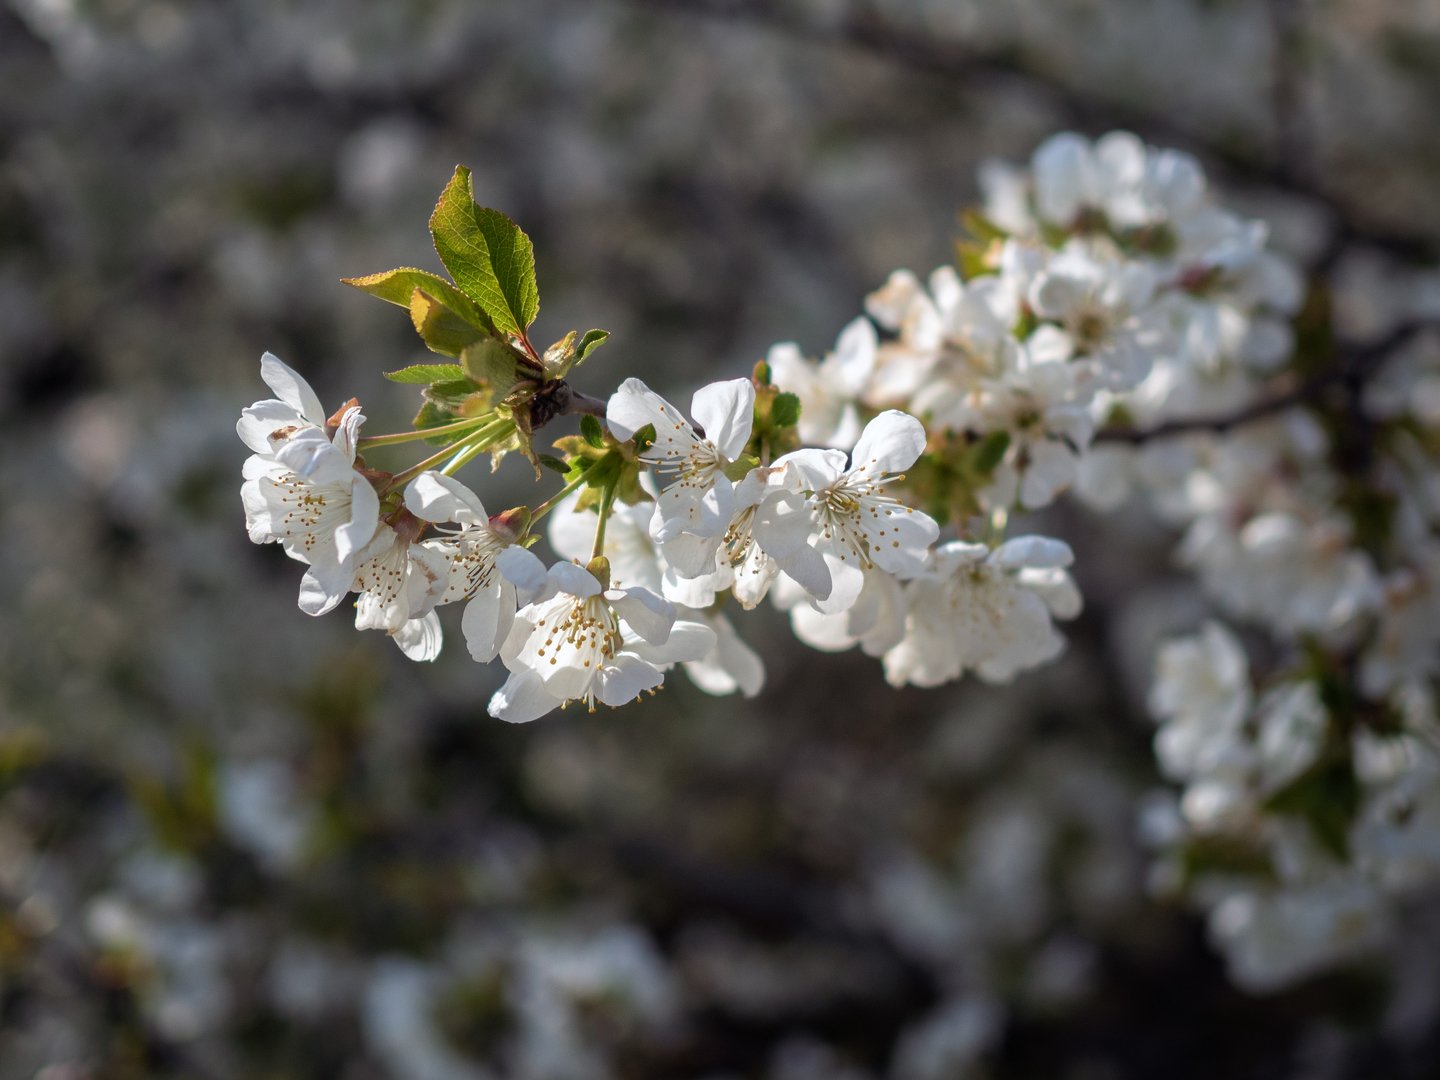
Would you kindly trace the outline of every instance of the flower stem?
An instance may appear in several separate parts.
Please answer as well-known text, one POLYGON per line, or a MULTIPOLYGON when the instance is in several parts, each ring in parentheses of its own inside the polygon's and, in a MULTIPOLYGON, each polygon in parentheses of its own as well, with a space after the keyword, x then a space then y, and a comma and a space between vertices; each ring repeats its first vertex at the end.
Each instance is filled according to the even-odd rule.
POLYGON ((617 483, 613 480, 603 488, 598 513, 598 520, 592 550, 592 560, 602 557, 604 553, 604 544, 607 522, 612 510, 613 503, 616 493, 617 483))
POLYGON ((392 476, 387 488, 399 487, 447 458, 458 458, 469 453, 458 464, 453 460, 446 470, 447 474, 498 440, 494 436, 500 433, 514 421, 501 418, 488 423, 456 443, 446 447, 427 458, 392 476))
POLYGON ((563 488, 533 510, 531 514, 531 522, 537 521, 551 511, 558 503, 585 483, 588 473, 588 469, 573 480, 566 484, 563 488))
POLYGON ((457 433, 487 424, 492 419, 488 416, 466 419, 442 426, 384 435, 362 437, 356 444, 359 449, 399 444, 450 434, 457 433))

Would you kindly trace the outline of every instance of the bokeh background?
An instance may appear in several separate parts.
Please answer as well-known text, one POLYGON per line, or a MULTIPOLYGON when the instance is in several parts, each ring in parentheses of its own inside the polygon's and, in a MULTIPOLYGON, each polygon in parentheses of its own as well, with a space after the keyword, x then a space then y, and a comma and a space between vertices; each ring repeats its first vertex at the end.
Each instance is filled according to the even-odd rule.
MULTIPOLYGON (((777 340, 821 353, 891 269, 942 264, 984 158, 1021 159, 1055 130, 1131 130, 1198 153, 1229 201, 1272 222, 1274 242, 1336 282, 1341 324, 1359 338, 1440 303, 1434 278, 1414 273, 1440 250, 1440 8, 1427 0, 876 0, 584 0, 249 3, 130 0, 6 0, 0 12, 0 1076, 89 1080, 93 1077, 875 1079, 1433 1076, 1440 1044, 1440 911, 1418 911, 1394 956, 1261 998, 1233 989, 1192 911, 1149 892, 1137 810, 1158 786, 1143 699, 1156 637, 1195 624, 1205 609, 1167 560, 1173 537, 1140 513, 1109 521, 1062 509, 1040 524, 1073 542, 1088 606, 1064 659, 1010 687, 893 692, 872 661, 805 651, 774 611, 742 621, 770 674, 757 700, 705 698, 678 677, 645 705, 509 727, 484 715, 502 670, 475 666, 454 643, 435 666, 410 665, 385 638, 295 610, 296 564, 246 541, 239 502, 238 409, 264 395, 257 359, 268 348, 305 373, 329 404, 358 395, 377 433, 405 424, 415 402, 379 374, 422 357, 404 315, 337 282, 404 263, 437 268, 424 223, 455 163, 471 166, 478 199, 509 212, 534 238, 541 289, 540 341, 594 325, 614 332, 577 381, 595 395, 633 374, 682 399, 699 380, 743 374, 777 340)), ((510 462, 496 477, 471 476, 493 506, 527 499, 529 471, 510 462)))

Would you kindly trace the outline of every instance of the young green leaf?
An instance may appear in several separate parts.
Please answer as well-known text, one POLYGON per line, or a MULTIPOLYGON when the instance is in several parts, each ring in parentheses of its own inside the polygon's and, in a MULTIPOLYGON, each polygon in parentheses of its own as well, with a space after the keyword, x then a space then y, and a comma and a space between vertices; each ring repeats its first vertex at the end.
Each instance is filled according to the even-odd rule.
POLYGON ((592 329, 585 332, 580 338, 575 351, 575 356, 572 366, 584 360, 590 352, 605 342, 610 335, 608 331, 599 329, 592 329))
POLYGON ((999 430, 987 434, 972 450, 974 470, 981 476, 988 478, 1001 463, 1010 444, 1010 436, 1007 431, 999 430))
POLYGON ((801 403, 799 398, 796 394, 789 392, 780 392, 775 398, 771 407, 771 422, 776 427, 791 427, 798 423, 801 413, 801 403))
POLYGON ((415 289, 421 289, 465 322, 488 333, 495 334, 495 327, 486 313, 452 283, 431 272, 411 267, 401 267, 389 271, 356 278, 341 279, 343 283, 399 306, 409 309, 415 289))
POLYGON ((487 386, 499 396, 504 396, 517 381, 517 362, 515 353, 507 346, 494 339, 487 339, 475 343, 464 350, 460 358, 465 374, 476 383, 487 386))
POLYGON ((584 414, 580 420, 580 430, 582 435, 591 446, 601 448, 605 446, 604 432, 598 419, 594 415, 584 414))
POLYGON ((446 356, 458 357, 465 348, 476 341, 498 341, 490 332, 469 323, 422 289, 416 288, 412 294, 410 309, 411 321, 418 334, 430 350, 446 356))
POLYGON ((385 378, 395 383, 426 385, 437 382, 464 378, 464 372, 458 364, 417 364, 383 374, 385 378))
POLYGON ((533 247, 527 235, 501 212, 478 206, 474 199, 470 170, 458 165, 452 178, 441 195, 429 223, 436 251, 458 287, 488 314, 502 334, 520 335, 538 314, 538 292, 535 275, 533 247))
MULTIPOLYGON (((438 405, 433 400, 425 400, 411 423, 416 430, 440 427, 456 422, 456 413, 438 405)), ((438 446, 449 445, 466 436, 464 431, 434 436, 423 440, 428 444, 438 446)))

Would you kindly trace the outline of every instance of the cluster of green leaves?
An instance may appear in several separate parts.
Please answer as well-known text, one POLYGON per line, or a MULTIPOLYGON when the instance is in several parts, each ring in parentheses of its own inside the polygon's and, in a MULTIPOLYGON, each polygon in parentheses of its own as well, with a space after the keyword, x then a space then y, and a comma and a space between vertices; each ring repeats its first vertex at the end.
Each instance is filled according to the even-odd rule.
MULTIPOLYGON (((427 348, 453 362, 415 364, 386 374, 391 381, 422 386, 423 403, 413 422, 417 430, 446 427, 459 421, 489 416, 514 420, 514 434, 490 450, 495 461, 513 448, 536 460, 530 446, 532 430, 563 409, 565 376, 608 336, 606 331, 571 332, 540 355, 530 343, 529 330, 539 312, 539 299, 532 242, 522 229, 500 211, 480 206, 474 198, 471 171, 459 165, 440 197, 429 222, 434 247, 451 280, 418 268, 404 267, 364 277, 345 279, 345 283, 408 310, 415 329, 427 348)), ((465 437, 464 431, 442 433, 429 440, 440 447, 465 437)))
POLYGON ((961 522, 983 512, 977 493, 990 484, 1010 445, 1010 437, 1008 431, 1000 430, 979 436, 969 433, 945 432, 933 437, 929 448, 906 473, 905 488, 912 493, 918 506, 941 525, 954 521, 961 522))
MULTIPOLYGON (((1163 258, 1174 253, 1178 245, 1178 238, 1169 226, 1161 224, 1122 228, 1115 225, 1100 211, 1091 209, 1083 212, 1066 227, 1041 222, 1040 238, 1050 248, 1060 248, 1075 235, 1102 235, 1108 237, 1122 251, 1132 256, 1163 258)), ((956 263, 965 279, 993 273, 998 269, 1002 244, 1010 237, 1010 233, 974 208, 963 210, 959 215, 962 234, 955 242, 956 263)))
POLYGON ((1271 812, 1296 816, 1306 822, 1317 841, 1340 861, 1349 859, 1349 833, 1362 804, 1362 789, 1354 758, 1354 735, 1363 728, 1380 737, 1399 735, 1404 729, 1403 719, 1387 704, 1368 700, 1359 690, 1353 654, 1332 651, 1315 641, 1305 642, 1305 659, 1300 676, 1315 683, 1328 720, 1322 748, 1311 766, 1269 797, 1264 807, 1271 812))
POLYGON ((652 498, 640 484, 641 463, 640 456, 655 440, 654 425, 647 425, 625 441, 618 440, 595 416, 583 415, 580 422, 580 434, 559 439, 553 444, 564 458, 545 455, 540 458, 542 464, 564 475, 567 486, 580 484, 581 492, 576 509, 607 506, 608 500, 616 499, 634 505, 652 498))
POLYGON ((752 374, 755 396, 751 437, 741 463, 745 464, 745 471, 762 461, 767 464, 775 458, 799 447, 800 443, 797 427, 801 414, 801 401, 795 393, 780 390, 771 382, 772 374, 769 364, 762 360, 756 364, 752 374))

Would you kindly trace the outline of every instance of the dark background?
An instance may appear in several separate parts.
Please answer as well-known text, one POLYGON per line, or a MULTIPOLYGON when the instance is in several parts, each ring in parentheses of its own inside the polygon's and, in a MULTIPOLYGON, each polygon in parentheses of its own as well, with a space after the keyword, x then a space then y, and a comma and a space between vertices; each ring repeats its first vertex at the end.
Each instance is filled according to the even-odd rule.
MULTIPOLYGON (((1198 153, 1229 202, 1272 221, 1274 240, 1334 286, 1342 330, 1359 339, 1440 304, 1432 257, 1440 243, 1440 14, 1430 3, 1081 0, 1069 3, 726 3, 719 0, 214 4, 24 0, 0 6, 0 1077, 95 1077, 872 1077, 1432 1076, 1438 920, 1422 913, 1396 955, 1263 999, 1231 989, 1195 915, 1148 891, 1135 807, 1157 785, 1142 697, 1156 635, 1193 624, 1203 609, 1167 562, 1171 537, 1139 513, 1108 523, 1064 507, 1033 525, 1071 540, 1088 604, 1065 659, 1007 689, 889 690, 875 661, 805 651, 770 610, 738 623, 766 659, 770 682, 756 701, 705 698, 677 676, 646 705, 509 727, 483 713, 502 670, 474 666, 452 642, 436 666, 412 666, 383 638, 295 610, 296 565, 244 538, 237 411, 263 395, 257 358, 269 348, 305 374, 328 404, 358 395, 376 432, 398 429, 415 403, 378 374, 422 357, 403 313, 339 285, 338 278, 411 264, 437 269, 424 221, 456 162, 472 167, 477 198, 512 215, 534 238, 542 298, 536 343, 594 325, 614 332, 577 380, 600 397, 630 374, 682 399, 703 379, 741 375, 777 340, 821 353, 891 269, 942 264, 984 158, 1022 160, 1049 133, 1124 128, 1198 153), (575 994, 579 1055, 543 1074, 517 1056, 533 1011, 520 988, 536 942, 592 943, 618 927, 635 934, 665 989, 653 1008, 575 994), (394 1037, 378 1018, 397 971, 419 972, 425 1015, 394 1037), (906 1042, 943 1008, 962 1054, 924 1073, 906 1042)), ((495 478, 469 477, 495 506, 532 498, 525 468, 510 462, 495 478)))

